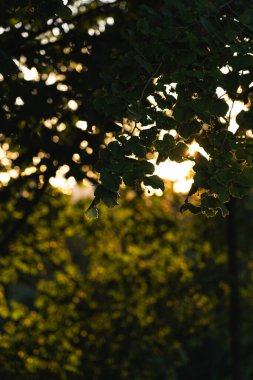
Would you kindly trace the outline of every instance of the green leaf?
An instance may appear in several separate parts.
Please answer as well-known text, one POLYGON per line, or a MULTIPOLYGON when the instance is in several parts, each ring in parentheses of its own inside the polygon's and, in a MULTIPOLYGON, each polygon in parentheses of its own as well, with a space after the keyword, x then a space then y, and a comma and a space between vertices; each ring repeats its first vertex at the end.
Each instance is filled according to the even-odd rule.
POLYGON ((213 115, 221 117, 221 116, 225 116, 228 111, 229 107, 227 103, 224 100, 220 99, 216 98, 218 99, 213 98, 215 99, 211 99, 209 105, 209 112, 213 115))
POLYGON ((171 117, 168 116, 164 113, 159 112, 156 116, 156 120, 157 128, 161 130, 161 129, 168 130, 175 129, 177 124, 175 120, 171 117))
POLYGON ((239 184, 232 183, 229 187, 230 194, 234 197, 237 198, 242 199, 246 194, 248 190, 248 189, 243 186, 237 185, 239 184))
POLYGON ((180 136, 181 136, 186 139, 200 132, 201 128, 201 124, 197 121, 195 120, 194 120, 180 124, 179 131, 180 136))
POLYGON ((96 206, 99 204, 100 200, 99 198, 95 196, 89 207, 85 212, 85 214, 88 218, 93 219, 98 218, 98 210, 96 206))
POLYGON ((176 121, 181 122, 188 120, 195 116, 193 109, 188 106, 180 104, 177 104, 174 109, 173 111, 173 115, 176 121))
POLYGON ((229 91, 227 92, 235 95, 239 86, 239 76, 238 72, 230 72, 228 73, 223 75, 221 86, 225 91, 229 91))
POLYGON ((228 209, 227 208, 223 202, 221 201, 219 206, 218 207, 221 211, 223 217, 225 218, 229 213, 228 209))
POLYGON ((231 181, 231 170, 229 168, 225 168, 223 169, 219 169, 221 170, 217 171, 214 177, 215 180, 222 185, 227 186, 230 181, 231 181))
POLYGON ((203 212, 208 216, 214 216, 217 212, 218 209, 220 209, 222 213, 222 216, 225 217, 229 214, 228 210, 224 204, 225 203, 222 203, 220 199, 212 196, 205 196, 207 197, 203 198, 201 204, 203 212))
POLYGON ((89 208, 85 213, 86 216, 90 219, 94 219, 98 218, 99 212, 98 214, 98 209, 95 207, 91 207, 93 208, 89 208))
POLYGON ((144 175, 149 174, 153 174, 155 167, 151 162, 144 160, 137 161, 135 160, 134 170, 137 175, 141 179, 144 175))
POLYGON ((135 181, 138 180, 143 180, 145 176, 145 175, 149 174, 152 175, 155 169, 154 165, 150 162, 145 160, 132 160, 134 161, 133 165, 132 170, 127 172, 125 171, 122 175, 123 180, 126 185, 131 187, 135 185, 135 181))
POLYGON ((244 186, 249 188, 253 186, 253 168, 245 168, 245 170, 241 173, 240 173, 235 177, 234 178, 234 183, 236 183, 240 185, 240 186, 244 186))
POLYGON ((229 65, 232 66, 233 69, 238 70, 246 70, 252 67, 253 65, 253 59, 252 55, 247 54, 245 55, 237 55, 232 57, 229 61, 229 65))
POLYGON ((119 194, 111 191, 107 189, 101 185, 98 185, 95 191, 95 197, 102 201, 108 208, 112 208, 118 204, 117 200, 119 196, 119 194))
POLYGON ((225 202, 229 201, 229 193, 227 187, 222 185, 215 180, 216 179, 212 179, 207 183, 211 186, 210 187, 211 192, 212 192, 218 195, 220 200, 223 202, 225 202))
POLYGON ((210 115, 219 117, 224 116, 225 116, 228 111, 229 108, 227 104, 224 100, 216 98, 201 98, 203 99, 199 99, 194 102, 193 101, 193 106, 196 112, 196 113, 200 118, 205 120, 205 115, 210 115))
POLYGON ((168 109, 172 108, 172 107, 175 102, 175 98, 166 94, 155 93, 154 96, 154 98, 158 107, 162 110, 168 109))
POLYGON ((145 177, 143 181, 145 186, 150 186, 155 189, 162 189, 160 190, 164 191, 164 183, 161 178, 156 175, 151 176, 145 177))
POLYGON ((133 136, 128 140, 126 141, 125 146, 127 150, 129 150, 135 155, 140 158, 144 158, 146 155, 146 149, 142 144, 141 146, 139 137, 135 136, 133 136))
POLYGON ((116 160, 115 158, 111 164, 111 168, 114 173, 121 175, 125 172, 133 171, 135 163, 136 160, 132 158, 126 157, 116 160))
POLYGON ((168 146, 166 147, 173 148, 174 148, 176 144, 174 138, 171 134, 167 133, 166 133, 163 138, 163 142, 168 146))
POLYGON ((151 127, 152 128, 144 129, 141 131, 139 136, 142 143, 147 146, 152 146, 153 143, 157 136, 157 132, 158 133, 156 129, 151 127))
POLYGON ((158 153, 165 154, 172 148, 175 147, 175 141, 173 136, 169 134, 165 134, 162 140, 156 140, 154 144, 154 146, 156 149, 158 153))
POLYGON ((122 177, 123 181, 124 182, 126 186, 133 187, 135 183, 136 178, 136 174, 132 171, 133 172, 129 172, 123 173, 122 177))
POLYGON ((108 190, 117 192, 119 188, 121 181, 120 176, 111 172, 108 168, 106 168, 101 170, 100 179, 102 183, 108 190))
POLYGON ((154 146, 157 152, 159 153, 157 161, 157 164, 164 161, 169 157, 169 153, 171 149, 175 147, 176 144, 173 136, 168 133, 164 135, 163 140, 156 140, 154 144, 154 146))
POLYGON ((196 206, 188 202, 186 202, 181 206, 180 211, 182 213, 188 210, 192 213, 195 214, 200 214, 201 212, 201 208, 198 206, 196 206))
POLYGON ((122 145, 117 141, 113 141, 108 144, 108 149, 111 153, 113 157, 117 157, 117 158, 125 156, 124 155, 124 151, 122 145))
POLYGON ((186 154, 188 150, 188 146, 184 143, 182 142, 180 142, 176 145, 177 146, 169 151, 169 156, 170 160, 175 161, 179 163, 180 163, 183 161, 184 157, 186 154))
POLYGON ((242 110, 236 117, 236 121, 238 124, 240 129, 244 130, 253 129, 253 116, 251 112, 242 110))

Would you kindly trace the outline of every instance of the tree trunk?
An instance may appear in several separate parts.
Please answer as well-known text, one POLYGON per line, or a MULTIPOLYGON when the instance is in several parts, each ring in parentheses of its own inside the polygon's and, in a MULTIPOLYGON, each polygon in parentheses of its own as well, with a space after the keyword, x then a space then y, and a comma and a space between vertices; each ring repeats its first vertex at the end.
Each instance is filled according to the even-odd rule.
POLYGON ((227 218, 227 238, 228 260, 228 270, 230 290, 229 311, 229 332, 230 342, 231 380, 242 380, 241 367, 241 334, 240 329, 241 325, 240 308, 239 281, 239 274, 237 250, 237 238, 236 215, 236 199, 231 199, 228 206, 229 211, 229 215, 227 218))

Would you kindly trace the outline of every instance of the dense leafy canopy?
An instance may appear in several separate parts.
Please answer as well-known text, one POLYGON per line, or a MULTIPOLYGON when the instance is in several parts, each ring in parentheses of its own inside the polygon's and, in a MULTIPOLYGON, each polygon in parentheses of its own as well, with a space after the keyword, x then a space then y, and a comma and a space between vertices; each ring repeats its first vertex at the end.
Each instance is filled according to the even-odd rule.
POLYGON ((13 177, 1 194, 2 198, 16 197, 16 205, 36 203, 38 191, 44 189, 59 167, 66 164, 70 168, 68 175, 80 180, 87 178, 99 184, 89 214, 97 214, 96 205, 101 201, 111 208, 117 204, 118 192, 121 183, 141 191, 142 185, 164 190, 163 182, 154 174, 154 165, 148 161, 155 157, 158 163, 168 158, 179 162, 190 159, 195 161, 194 183, 182 209, 214 215, 219 208, 225 216, 227 211, 224 205, 231 196, 241 198, 252 186, 253 179, 251 130, 253 117, 251 108, 253 9, 252 1, 240 0, 233 1, 215 0, 173 1, 169 0, 145 1, 130 0, 100 1, 70 1, 67 6, 60 0, 21 1, 11 0, 2 4, 0 17, 1 33, 0 68, 1 76, 1 141, 8 151, 7 169, 14 169, 13 177), (240 101, 249 107, 237 116, 239 127, 234 134, 228 128, 232 117, 226 99, 235 104, 240 101), (209 158, 197 154, 191 157, 187 147, 194 140, 203 147, 209 158), (27 67, 35 74, 33 80, 27 81, 25 71, 27 67), (216 95, 219 87, 225 91, 224 97, 216 95))

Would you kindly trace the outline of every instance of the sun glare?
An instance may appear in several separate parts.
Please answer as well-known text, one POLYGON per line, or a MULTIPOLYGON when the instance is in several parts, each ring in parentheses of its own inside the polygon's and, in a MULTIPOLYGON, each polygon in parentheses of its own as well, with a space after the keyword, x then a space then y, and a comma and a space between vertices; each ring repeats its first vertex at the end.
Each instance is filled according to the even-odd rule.
POLYGON ((71 195, 74 187, 76 186, 76 181, 74 177, 73 176, 66 178, 65 177, 65 176, 68 172, 70 169, 68 165, 64 165, 58 169, 55 177, 51 177, 49 182, 52 186, 61 190, 64 194, 71 195))
POLYGON ((193 141, 189 147, 189 155, 193 157, 194 157, 194 156, 197 152, 204 156, 205 158, 209 159, 209 156, 205 150, 195 141, 193 141))
POLYGON ((171 182, 174 191, 182 193, 185 193, 189 191, 193 181, 192 178, 192 173, 193 175, 192 169, 194 162, 188 160, 182 163, 178 163, 170 161, 166 161, 156 166, 155 173, 160 177, 167 181, 171 182))

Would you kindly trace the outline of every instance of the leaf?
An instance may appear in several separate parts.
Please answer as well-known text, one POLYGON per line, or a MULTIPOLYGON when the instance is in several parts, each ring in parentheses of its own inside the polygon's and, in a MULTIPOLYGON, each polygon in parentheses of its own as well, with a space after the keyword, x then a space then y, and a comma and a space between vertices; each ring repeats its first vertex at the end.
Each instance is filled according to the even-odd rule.
POLYGON ((135 172, 140 179, 145 175, 148 174, 153 174, 155 169, 155 166, 150 162, 145 160, 141 160, 139 161, 135 160, 134 169, 135 172))
POLYGON ((95 207, 91 207, 93 208, 89 208, 85 213, 86 216, 90 219, 94 219, 98 218, 99 212, 98 214, 98 209, 95 207))
POLYGON ((119 188, 119 186, 121 182, 119 175, 113 173, 107 168, 101 170, 100 179, 102 183, 108 190, 117 192, 119 188))
MULTIPOLYGON (((205 121, 205 115, 209 114, 215 116, 225 116, 228 111, 229 108, 227 104, 224 100, 216 98, 203 98, 196 100, 193 104, 193 106, 198 116, 205 121)), ((208 118, 206 121, 208 122, 208 118)))
POLYGON ((84 214, 89 218, 92 219, 98 218, 98 214, 99 216, 98 210, 96 206, 99 204, 100 200, 99 198, 95 196, 89 207, 85 212, 84 214))
POLYGON ((221 210, 222 216, 225 218, 228 214, 229 216, 229 211, 223 202, 221 201, 219 206, 217 207, 221 210))
POLYGON ((198 121, 194 120, 187 122, 181 124, 179 128, 179 135, 186 139, 200 132, 201 128, 202 128, 200 123, 198 121))
POLYGON ((227 103, 224 100, 220 99, 216 98, 218 99, 213 98, 215 99, 211 99, 209 105, 209 113, 210 111, 211 115, 220 116, 225 116, 229 109, 229 107, 227 103))
POLYGON ((132 171, 133 172, 129 172, 123 173, 122 178, 123 178, 123 182, 124 182, 126 186, 133 187, 135 183, 136 177, 135 173, 132 171))
POLYGON ((242 110, 236 117, 236 121, 238 124, 240 129, 245 130, 249 129, 253 129, 253 117, 251 112, 242 110))
POLYGON ((175 108, 173 110, 173 115, 176 121, 181 122, 188 120, 195 116, 193 109, 188 106, 180 104, 176 104, 175 108))
POLYGON ((234 183, 236 183, 240 185, 240 186, 244 186, 249 188, 253 186, 253 168, 245 168, 245 170, 241 173, 234 177, 234 183))
POLYGON ((166 154, 168 151, 169 150, 175 146, 175 141, 172 135, 166 134, 165 136, 164 134, 163 140, 156 140, 154 144, 154 146, 159 153, 166 154))
POLYGON ((103 126, 105 130, 106 133, 111 132, 120 132, 122 131, 122 127, 117 124, 116 122, 111 121, 108 121, 104 122, 103 126))
POLYGON ((98 185, 95 191, 95 197, 102 201, 108 208, 112 208, 118 204, 117 200, 119 196, 119 194, 106 189, 106 188, 101 185, 98 185))
POLYGON ((220 200, 223 202, 225 202, 229 201, 229 193, 227 187, 224 186, 219 183, 214 179, 211 179, 208 183, 210 186, 210 190, 214 193, 218 195, 220 200))
POLYGON ((246 70, 252 67, 253 65, 253 58, 251 54, 247 54, 245 55, 241 55, 233 56, 229 61, 229 65, 232 66, 233 69, 238 70, 246 70))
POLYGON ((217 212, 218 209, 220 209, 222 213, 222 216, 225 217, 229 214, 228 210, 224 204, 225 203, 222 203, 220 199, 212 196, 208 196, 202 199, 201 207, 204 213, 208 216, 214 216, 217 212))
POLYGON ((96 164, 95 163, 95 168, 99 173, 102 169, 102 168, 106 167, 110 165, 110 161, 111 155, 108 149, 107 148, 103 148, 105 149, 100 150, 99 154, 99 158, 96 164))
POLYGON ((161 178, 156 175, 151 176, 145 177, 143 181, 145 186, 150 186, 155 189, 162 189, 160 190, 164 191, 164 183, 161 178))
POLYGON ((113 171, 113 172, 118 174, 121 175, 126 172, 133 171, 135 163, 136 160, 132 158, 126 157, 125 157, 118 160, 115 159, 111 164, 111 168, 113 171))
POLYGON ((166 110, 164 109, 172 108, 172 107, 175 102, 175 98, 169 95, 165 94, 156 93, 153 95, 157 105, 161 110, 166 110))
POLYGON ((152 146, 153 143, 157 136, 158 131, 154 128, 150 127, 152 128, 144 129, 140 132, 139 138, 140 137, 142 143, 147 146, 152 146))
POLYGON ((145 175, 149 174, 152 175, 155 169, 154 165, 150 162, 145 160, 132 160, 133 162, 133 166, 131 171, 126 171, 122 173, 123 182, 128 186, 134 186, 136 180, 140 180, 140 181, 144 179, 145 175))
POLYGON ((232 183, 229 187, 229 189, 230 193, 233 197, 241 199, 246 195, 247 191, 247 189, 245 187, 241 186, 237 185, 239 184, 232 183))
POLYGON ((182 142, 180 142, 176 145, 177 146, 169 151, 169 156, 170 160, 175 161, 179 163, 181 163, 182 162, 184 157, 188 150, 188 146, 184 143, 182 142))
POLYGON ((165 134, 163 138, 163 142, 167 144, 166 145, 170 148, 176 147, 175 146, 175 141, 173 136, 168 133, 166 134, 165 134))
POLYGON ((175 147, 175 141, 173 136, 168 133, 164 135, 163 140, 156 140, 154 144, 154 148, 155 147, 157 152, 159 153, 157 161, 157 164, 166 160, 169 156, 169 151, 173 148, 175 147))
POLYGON ((123 157, 124 155, 124 151, 122 145, 117 141, 113 141, 108 144, 108 150, 111 152, 112 156, 119 158, 117 157, 123 157))
POLYGON ((141 146, 139 137, 135 136, 133 136, 128 140, 126 141, 125 146, 127 150, 129 150, 135 155, 140 158, 144 158, 146 155, 146 149, 142 144, 141 146))
POLYGON ((175 129, 177 124, 174 118, 168 116, 164 113, 161 113, 161 112, 156 116, 156 120, 157 128, 160 129, 168 130, 175 129))
POLYGON ((223 168, 225 169, 221 169, 215 174, 214 179, 219 183, 222 185, 227 186, 228 184, 231 180, 231 170, 228 168, 223 168))
POLYGON ((201 208, 198 206, 196 206, 188 202, 186 202, 181 206, 180 211, 182 213, 188 210, 192 213, 195 214, 200 214, 201 212, 201 208))
POLYGON ((235 94, 239 86, 239 76, 238 72, 230 72, 228 73, 223 75, 222 81, 221 83, 221 87, 224 88, 225 91, 228 91, 228 93, 235 94))

